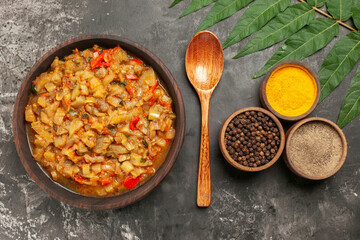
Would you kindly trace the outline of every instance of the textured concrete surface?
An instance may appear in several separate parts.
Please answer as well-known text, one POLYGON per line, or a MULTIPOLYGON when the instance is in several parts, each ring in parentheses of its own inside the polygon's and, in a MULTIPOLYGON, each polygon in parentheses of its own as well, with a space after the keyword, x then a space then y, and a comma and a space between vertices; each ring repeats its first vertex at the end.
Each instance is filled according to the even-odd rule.
MULTIPOLYGON (((225 67, 223 77, 212 98, 210 113, 210 147, 212 178, 212 202, 210 208, 200 209, 195 206, 200 130, 200 109, 197 97, 186 77, 184 66, 184 57, 187 45, 198 25, 210 8, 180 19, 176 19, 190 1, 185 1, 168 10, 171 0, 136 1, 132 0, 97 1, 57 0, 0 0, 0 235, 0 239, 222 239, 360 239, 360 158, 360 121, 359 117, 343 129, 348 141, 348 157, 342 169, 333 178, 313 183, 297 177, 287 169, 282 159, 268 170, 257 174, 245 174, 234 169, 225 162, 218 147, 218 133, 224 119, 237 109, 250 106, 259 106, 258 89, 261 79, 250 79, 275 51, 279 45, 237 60, 230 59, 249 38, 225 51, 225 67), (23 168, 16 152, 11 129, 12 110, 17 91, 24 76, 39 57, 61 42, 83 34, 93 34, 98 33, 114 34, 129 38, 145 46, 166 63, 178 82, 186 104, 187 124, 186 137, 182 152, 173 170, 163 182, 146 198, 125 208, 109 211, 88 211, 71 207, 52 198, 33 182, 23 168)), ((315 109, 313 116, 320 116, 336 121, 346 90, 355 71, 352 71, 338 89, 315 109)), ((242 11, 231 18, 211 28, 223 43, 242 11)), ((304 61, 317 71, 333 43, 304 61)), ((341 28, 340 35, 347 34, 347 30, 341 28)))

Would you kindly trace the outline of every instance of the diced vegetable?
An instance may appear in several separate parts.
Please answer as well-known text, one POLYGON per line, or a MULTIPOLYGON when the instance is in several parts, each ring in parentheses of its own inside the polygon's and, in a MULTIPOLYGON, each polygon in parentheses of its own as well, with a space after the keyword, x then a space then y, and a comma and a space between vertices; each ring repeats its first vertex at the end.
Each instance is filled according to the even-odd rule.
POLYGON ((106 86, 110 83, 115 79, 115 74, 112 72, 109 73, 109 74, 105 76, 103 80, 103 84, 106 86))
POLYGON ((48 92, 52 92, 53 91, 57 88, 56 85, 51 82, 49 82, 45 84, 45 87, 48 92))
POLYGON ((52 122, 46 113, 42 111, 40 117, 41 121, 46 124, 52 126, 52 122))
POLYGON ((156 144, 160 146, 161 147, 166 147, 167 143, 168 142, 164 139, 160 138, 156 141, 156 144))
POLYGON ((139 81, 149 86, 152 86, 156 84, 156 75, 153 69, 151 68, 150 68, 146 70, 142 73, 140 78, 139 81))
POLYGON ((103 162, 105 160, 104 156, 96 156, 92 157, 87 154, 85 154, 84 157, 85 161, 88 162, 93 162, 91 163, 99 162, 103 162))
POLYGON ((173 128, 171 129, 168 131, 167 131, 165 135, 166 139, 173 139, 175 136, 175 131, 173 128))
POLYGON ((85 176, 90 175, 90 165, 89 164, 85 164, 83 165, 82 166, 82 171, 85 176))
POLYGON ((48 161, 52 162, 55 161, 55 153, 48 151, 47 150, 44 154, 44 158, 48 161))
POLYGON ((146 172, 145 168, 141 167, 136 167, 132 172, 131 170, 131 174, 133 178, 136 178, 140 176, 141 174, 146 173, 146 172))
POLYGON ((97 173, 101 172, 101 164, 100 163, 96 163, 91 166, 92 172, 95 174, 99 174, 97 173))
POLYGON ((45 96, 40 96, 38 99, 37 103, 42 107, 45 108, 47 105, 47 100, 45 96))
POLYGON ((117 154, 117 156, 121 154, 125 154, 129 152, 124 146, 120 145, 117 145, 113 144, 109 146, 109 152, 114 154, 116 156, 117 154))
POLYGON ((33 111, 32 105, 28 105, 25 109, 25 120, 29 122, 33 122, 36 121, 36 117, 33 111))
POLYGON ((139 183, 140 179, 139 177, 135 178, 135 179, 131 176, 129 176, 125 178, 122 183, 123 183, 124 186, 129 189, 132 189, 139 183))
POLYGON ((139 155, 134 153, 132 155, 131 153, 131 158, 130 163, 134 165, 135 166, 139 166, 143 167, 145 166, 149 166, 153 165, 153 164, 151 160, 147 160, 143 158, 139 155))
POLYGON ((122 163, 121 168, 124 172, 129 173, 134 169, 133 165, 128 161, 126 161, 122 163))
POLYGON ((148 119, 151 120, 157 119, 159 118, 161 113, 159 111, 156 107, 152 106, 149 110, 149 112, 148 119))
POLYGON ((118 159, 119 159, 119 162, 123 162, 127 160, 130 160, 130 154, 123 154, 121 155, 120 155, 118 159))
POLYGON ((67 139, 67 135, 60 135, 62 136, 58 136, 54 138, 54 143, 55 147, 60 148, 62 148, 65 144, 67 139))
POLYGON ((65 118, 66 113, 63 108, 58 108, 56 111, 55 115, 54 116, 53 122, 57 125, 61 125, 63 122, 64 116, 65 118))
POLYGON ((81 128, 82 128, 84 124, 83 123, 80 119, 74 119, 71 123, 69 129, 69 135, 70 137, 77 131, 81 128))

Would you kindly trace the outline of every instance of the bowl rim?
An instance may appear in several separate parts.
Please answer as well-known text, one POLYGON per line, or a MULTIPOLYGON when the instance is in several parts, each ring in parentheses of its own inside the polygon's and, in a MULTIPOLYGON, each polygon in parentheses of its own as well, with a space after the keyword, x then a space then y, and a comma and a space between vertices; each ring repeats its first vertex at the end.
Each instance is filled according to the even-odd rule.
POLYGON ((17 152, 22 164, 27 172, 37 185, 53 197, 58 200, 79 208, 95 210, 102 210, 118 208, 131 204, 141 199, 151 192, 169 173, 173 167, 180 153, 184 141, 186 120, 185 109, 182 95, 176 81, 171 73, 164 63, 155 55, 146 48, 135 42, 119 36, 103 34, 98 34, 94 35, 84 35, 62 42, 44 54, 32 67, 22 81, 15 101, 13 115, 13 128, 14 140, 17 152), (24 109, 28 101, 28 97, 24 97, 29 91, 28 87, 31 81, 38 76, 33 76, 38 69, 48 69, 55 56, 63 57, 71 53, 71 51, 76 48, 83 50, 92 45, 97 44, 101 45, 102 41, 106 45, 110 45, 114 46, 119 45, 126 50, 139 57, 146 62, 151 61, 151 65, 164 83, 164 87, 172 92, 173 104, 173 108, 177 115, 175 122, 176 130, 176 134, 173 140, 166 158, 157 171, 150 179, 135 189, 116 196, 100 197, 84 196, 69 189, 52 180, 45 172, 39 164, 31 157, 30 147, 27 141, 27 134, 24 130, 25 125, 24 112, 20 109, 24 109), (89 45, 81 48, 81 44, 89 45), (25 100, 25 105, 23 106, 25 100))
POLYGON ((265 76, 264 77, 260 85, 260 100, 263 107, 271 112, 280 119, 287 122, 294 122, 303 119, 313 112, 314 108, 315 109, 319 102, 321 94, 321 87, 320 82, 318 78, 318 76, 314 70, 308 65, 299 61, 290 60, 288 61, 284 61, 277 64, 269 70, 265 76), (291 117, 283 115, 279 113, 275 110, 273 108, 269 103, 266 94, 266 88, 267 82, 273 72, 284 65, 296 65, 307 70, 313 77, 316 85, 317 86, 316 97, 314 102, 310 108, 304 113, 300 115, 291 117))
POLYGON ((229 163, 234 167, 240 170, 250 172, 256 172, 264 170, 275 164, 282 154, 285 146, 285 133, 281 123, 278 118, 269 111, 265 109, 258 107, 247 107, 238 110, 233 113, 229 116, 227 118, 224 122, 221 128, 219 136, 219 143, 220 149, 225 159, 229 163), (263 113, 268 116, 274 121, 278 128, 280 133, 280 145, 276 154, 273 159, 266 164, 259 167, 250 167, 244 166, 233 159, 228 152, 226 148, 225 139, 225 132, 228 125, 233 118, 242 113, 247 111, 258 111, 263 113))
POLYGON ((338 126, 338 125, 331 121, 325 118, 319 117, 309 117, 311 118, 306 118, 298 122, 291 127, 286 133, 286 146, 283 155, 286 164, 291 171, 297 175, 304 178, 312 180, 322 180, 330 177, 337 173, 343 165, 346 159, 347 153, 347 143, 346 138, 343 132, 338 126), (305 174, 297 169, 292 163, 288 156, 289 156, 289 148, 288 150, 289 143, 293 135, 299 127, 300 127, 309 122, 322 122, 327 124, 337 131, 342 141, 342 145, 343 149, 342 155, 337 165, 331 172, 326 175, 317 177, 315 176, 310 176, 305 174))

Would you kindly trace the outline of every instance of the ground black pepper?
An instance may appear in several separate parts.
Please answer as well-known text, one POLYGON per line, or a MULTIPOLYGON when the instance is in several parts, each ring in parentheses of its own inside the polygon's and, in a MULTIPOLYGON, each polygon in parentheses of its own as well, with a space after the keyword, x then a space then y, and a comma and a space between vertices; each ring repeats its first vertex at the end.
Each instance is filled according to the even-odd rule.
POLYGON ((276 154, 280 144, 280 133, 274 121, 263 113, 256 111, 247 111, 240 114, 233 118, 228 125, 225 132, 225 138, 226 148, 231 157, 236 161, 245 166, 252 167, 258 167, 266 164, 273 159, 276 154))
POLYGON ((330 125, 326 123, 316 121, 312 121, 306 123, 298 128, 294 133, 287 147, 288 151, 288 158, 294 168, 303 175, 314 178, 321 178, 331 173, 338 165, 343 153, 343 146, 341 137, 335 129, 330 125))

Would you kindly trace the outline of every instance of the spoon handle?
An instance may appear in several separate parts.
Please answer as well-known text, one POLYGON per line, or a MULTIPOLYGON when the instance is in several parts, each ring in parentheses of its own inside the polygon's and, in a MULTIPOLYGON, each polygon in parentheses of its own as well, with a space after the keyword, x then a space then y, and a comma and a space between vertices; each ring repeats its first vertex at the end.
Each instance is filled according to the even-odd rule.
POLYGON ((197 198, 197 205, 200 207, 207 207, 210 205, 211 197, 211 184, 210 169, 209 146, 209 129, 208 125, 209 109, 209 105, 211 96, 211 92, 199 92, 199 96, 201 104, 202 120, 201 136, 200 149, 199 166, 198 175, 197 198))

